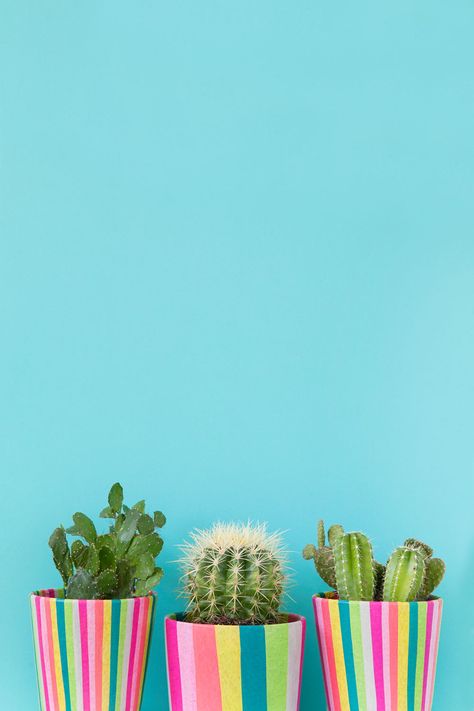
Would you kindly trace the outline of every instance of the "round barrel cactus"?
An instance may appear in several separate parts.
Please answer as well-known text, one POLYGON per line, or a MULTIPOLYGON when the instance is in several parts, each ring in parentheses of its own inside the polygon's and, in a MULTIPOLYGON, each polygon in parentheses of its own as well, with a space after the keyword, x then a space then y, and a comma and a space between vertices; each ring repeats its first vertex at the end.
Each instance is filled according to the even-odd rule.
POLYGON ((189 601, 186 620, 214 624, 264 624, 277 620, 286 582, 285 564, 286 559, 279 533, 268 534, 264 524, 243 524, 215 524, 211 529, 203 531, 197 530, 191 534, 191 540, 182 546, 183 556, 182 560, 184 592, 189 601))

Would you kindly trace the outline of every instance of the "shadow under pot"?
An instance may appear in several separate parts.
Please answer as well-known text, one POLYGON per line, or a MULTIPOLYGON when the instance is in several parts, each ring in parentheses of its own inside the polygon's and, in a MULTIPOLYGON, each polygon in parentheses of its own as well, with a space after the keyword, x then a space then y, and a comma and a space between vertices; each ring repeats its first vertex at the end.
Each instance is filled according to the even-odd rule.
POLYGON ((114 711, 120 709, 139 711, 140 707, 155 607, 156 595, 125 599, 103 600, 88 600, 64 599, 64 589, 38 591, 30 596, 40 705, 41 711, 114 711))
POLYGON ((328 711, 379 711, 430 711, 432 707, 442 610, 442 599, 436 598, 421 602, 358 602, 339 600, 331 592, 328 597, 324 593, 313 596, 313 603, 328 711))
POLYGON ((182 614, 168 616, 165 620, 165 630, 170 711, 270 711, 277 709, 283 711, 298 711, 299 707, 306 624, 304 617, 296 615, 281 615, 281 622, 264 625, 217 625, 186 622, 182 614))

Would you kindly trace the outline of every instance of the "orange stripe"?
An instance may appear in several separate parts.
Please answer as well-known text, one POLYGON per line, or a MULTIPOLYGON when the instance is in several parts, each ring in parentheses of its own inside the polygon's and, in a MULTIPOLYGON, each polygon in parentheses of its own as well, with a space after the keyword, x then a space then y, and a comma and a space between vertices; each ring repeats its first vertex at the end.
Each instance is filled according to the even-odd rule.
POLYGON ((216 642, 215 629, 214 625, 199 625, 197 624, 193 626, 193 635, 196 675, 197 707, 197 711, 222 711, 221 692, 216 642))

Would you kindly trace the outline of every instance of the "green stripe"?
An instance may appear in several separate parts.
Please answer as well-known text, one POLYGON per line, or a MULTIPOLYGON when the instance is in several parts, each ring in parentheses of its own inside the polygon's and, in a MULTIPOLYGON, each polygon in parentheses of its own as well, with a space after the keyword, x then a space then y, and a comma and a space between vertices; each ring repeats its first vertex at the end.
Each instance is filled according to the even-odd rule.
POLYGON ((109 663, 110 675, 109 702, 107 708, 103 711, 112 711, 115 707, 116 686, 117 678, 117 666, 119 639, 120 614, 121 602, 120 600, 111 600, 111 624, 110 647, 110 665, 109 663))
POLYGON ((66 711, 71 711, 71 705, 69 683, 69 676, 67 664, 67 651, 65 625, 65 604, 62 600, 59 602, 55 602, 56 608, 58 633, 61 667, 64 686, 65 702, 66 711))
POLYGON ((404 603, 409 605, 409 630, 408 653, 408 688, 407 692, 408 696, 408 709, 411 711, 415 708, 415 691, 416 669, 416 663, 418 643, 418 605, 415 601, 410 603, 404 603))
POLYGON ((415 698, 414 711, 421 711, 422 699, 423 678, 424 674, 424 664, 426 633, 427 607, 427 602, 418 602, 418 638, 415 683, 415 698))
POLYGON ((121 701, 121 696, 122 678, 123 668, 124 646, 126 636, 127 618, 128 607, 129 603, 127 599, 119 601, 121 602, 120 609, 120 630, 117 665, 116 699, 116 703, 115 707, 116 711, 120 711, 121 701))
POLYGON ((65 601, 64 605, 65 611, 65 632, 67 655, 67 660, 69 681, 71 701, 71 711, 77 711, 76 678, 74 655, 73 621, 73 602, 65 601))
POLYGON ((287 678, 288 672, 288 624, 265 625, 266 674, 267 690, 267 711, 286 711, 287 678))
POLYGON ((360 711, 367 711, 367 706, 365 682, 362 637, 361 632, 360 609, 360 602, 350 601, 349 603, 352 643, 357 690, 360 711))

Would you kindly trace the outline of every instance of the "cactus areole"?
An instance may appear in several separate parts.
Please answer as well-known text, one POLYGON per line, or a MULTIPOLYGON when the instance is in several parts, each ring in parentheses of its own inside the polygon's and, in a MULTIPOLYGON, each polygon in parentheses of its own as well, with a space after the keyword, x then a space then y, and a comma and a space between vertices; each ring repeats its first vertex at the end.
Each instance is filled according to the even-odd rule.
POLYGON ((63 580, 66 599, 121 599, 148 595, 161 579, 163 571, 154 563, 163 546, 163 540, 156 529, 161 529, 167 521, 164 514, 156 510, 153 515, 146 514, 144 501, 140 501, 130 508, 123 503, 123 489, 119 483, 115 483, 109 493, 107 506, 101 511, 100 517, 112 520, 106 533, 99 535, 92 520, 80 511, 73 515, 73 525, 68 528, 61 526, 54 530, 49 540, 54 562, 63 580), (75 537, 70 547, 68 541, 68 535, 75 537))
POLYGON ((318 547, 310 543, 303 549, 303 557, 308 560, 312 559, 319 575, 334 591, 339 600, 360 601, 409 602, 430 600, 432 594, 443 578, 445 571, 445 564, 443 560, 433 557, 433 549, 426 544, 413 538, 408 539, 390 555, 385 566, 374 559, 372 546, 367 536, 359 532, 346 533, 340 524, 329 528, 327 542, 323 521, 319 521, 317 532, 318 547))

